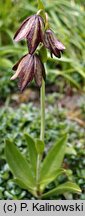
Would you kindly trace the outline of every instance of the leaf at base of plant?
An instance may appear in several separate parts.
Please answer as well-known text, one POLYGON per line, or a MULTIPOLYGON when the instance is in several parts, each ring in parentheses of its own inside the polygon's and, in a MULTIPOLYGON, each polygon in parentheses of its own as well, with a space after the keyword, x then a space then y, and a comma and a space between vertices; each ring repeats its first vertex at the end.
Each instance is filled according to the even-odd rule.
POLYGON ((42 198, 46 198, 52 196, 62 194, 66 192, 77 193, 79 193, 80 195, 81 191, 81 190, 78 185, 72 182, 67 182, 63 184, 62 184, 57 187, 42 195, 42 198))
POLYGON ((6 143, 5 151, 6 159, 11 170, 15 178, 18 179, 25 185, 30 189, 33 191, 34 190, 32 189, 36 187, 35 182, 35 178, 34 180, 33 176, 29 163, 27 161, 15 145, 9 140, 7 140, 6 143))
POLYGON ((65 134, 54 144, 56 145, 53 145, 51 149, 49 151, 47 155, 42 163, 40 174, 40 182, 46 181, 48 179, 52 178, 52 175, 56 172, 57 172, 58 169, 60 169, 64 156, 65 152, 67 138, 67 134, 65 134))
POLYGON ((30 164, 32 169, 32 172, 35 178, 36 175, 36 171, 37 161, 37 153, 35 145, 35 141, 34 140, 30 135, 26 134, 25 133, 25 137, 27 144, 28 152, 30 164))

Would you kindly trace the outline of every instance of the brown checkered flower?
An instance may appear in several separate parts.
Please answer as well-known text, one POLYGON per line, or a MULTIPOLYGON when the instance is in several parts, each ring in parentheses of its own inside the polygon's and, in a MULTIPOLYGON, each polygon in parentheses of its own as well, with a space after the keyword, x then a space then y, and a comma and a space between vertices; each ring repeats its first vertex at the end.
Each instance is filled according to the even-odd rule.
POLYGON ((36 14, 37 15, 33 15, 24 20, 20 27, 17 31, 14 37, 14 40, 17 42, 23 39, 24 38, 28 39, 27 40, 28 47, 29 49, 29 53, 32 54, 33 54, 37 47, 39 43, 43 41, 44 33, 44 23, 42 17, 36 14))
POLYGON ((16 80, 14 79, 19 78, 19 87, 22 92, 27 86, 33 79, 33 77, 38 87, 41 87, 42 83, 42 79, 43 77, 45 81, 45 71, 44 66, 39 57, 37 54, 33 55, 28 54, 24 56, 14 65, 13 70, 17 71, 16 72, 11 78, 11 80, 16 80))
POLYGON ((53 30, 48 29, 48 31, 47 29, 44 35, 44 39, 43 42, 45 46, 45 47, 49 49, 51 53, 51 57, 52 55, 53 53, 56 57, 60 58, 61 57, 61 53, 64 49, 65 51, 65 46, 57 39, 55 35, 52 31, 53 30))

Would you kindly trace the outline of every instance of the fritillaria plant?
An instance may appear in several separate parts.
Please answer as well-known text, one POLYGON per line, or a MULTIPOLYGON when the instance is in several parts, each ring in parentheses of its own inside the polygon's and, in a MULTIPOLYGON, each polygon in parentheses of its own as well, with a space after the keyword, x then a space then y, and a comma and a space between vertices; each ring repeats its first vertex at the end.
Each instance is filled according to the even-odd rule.
POLYGON ((44 199, 56 194, 62 194, 65 192, 69 192, 80 193, 80 188, 74 183, 69 181, 63 184, 61 184, 56 187, 48 192, 45 191, 46 187, 63 173, 67 174, 66 173, 66 169, 65 171, 61 166, 64 157, 67 139, 67 133, 63 134, 61 138, 55 142, 55 143, 48 152, 47 156, 43 159, 43 154, 45 146, 44 142, 45 120, 45 92, 46 72, 45 65, 47 61, 47 54, 46 50, 47 48, 50 52, 52 58, 54 54, 57 58, 61 58, 61 53, 65 50, 65 46, 58 40, 53 32, 49 26, 48 17, 42 2, 41 0, 38 0, 38 10, 37 14, 31 16, 25 19, 17 31, 14 37, 14 41, 18 42, 19 41, 25 38, 27 42, 28 49, 28 53, 26 55, 22 56, 20 60, 13 66, 14 74, 11 78, 11 80, 19 79, 19 83, 18 85, 21 92, 28 86, 33 79, 34 79, 41 92, 40 96, 41 98, 41 126, 40 139, 33 139, 29 134, 24 134, 26 140, 29 158, 28 162, 27 160, 13 143, 12 141, 6 139, 6 147, 5 152, 7 161, 12 172, 14 176, 14 181, 21 187, 27 190, 35 197, 39 199, 44 199))

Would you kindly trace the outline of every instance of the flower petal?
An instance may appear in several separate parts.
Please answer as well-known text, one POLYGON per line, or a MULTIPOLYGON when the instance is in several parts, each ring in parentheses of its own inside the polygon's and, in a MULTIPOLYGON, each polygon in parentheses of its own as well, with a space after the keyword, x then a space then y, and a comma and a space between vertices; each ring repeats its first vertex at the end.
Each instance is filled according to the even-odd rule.
POLYGON ((43 42, 45 47, 49 49, 50 49, 50 46, 48 38, 50 36, 45 32, 44 38, 43 42))
POLYGON ((60 51, 65 49, 65 47, 56 37, 52 31, 51 30, 49 36, 49 40, 52 46, 53 43, 55 47, 59 50, 60 50, 60 51))
POLYGON ((36 49, 40 41, 39 40, 38 36, 39 28, 39 23, 37 15, 35 18, 35 21, 34 21, 31 29, 29 35, 27 35, 27 40, 29 51, 30 54, 34 54, 33 53, 36 49))
POLYGON ((34 77, 35 81, 39 88, 40 86, 41 88, 42 82, 42 76, 45 80, 45 71, 44 66, 37 55, 35 55, 34 60, 34 77))
POLYGON ((22 92, 26 87, 32 80, 34 76, 34 62, 33 58, 35 57, 31 56, 30 57, 30 58, 26 65, 25 64, 25 68, 24 66, 19 74, 19 87, 22 92))
POLYGON ((24 38, 26 38, 27 34, 29 34, 30 31, 32 27, 34 21, 35 15, 29 17, 24 21, 23 22, 20 27, 17 31, 14 37, 14 40, 17 42, 23 39, 24 38))
POLYGON ((53 32, 49 29, 45 32, 44 39, 44 41, 43 42, 46 48, 48 48, 50 50, 51 56, 51 58, 53 53, 56 57, 60 58, 61 57, 61 53, 65 48, 65 46, 58 40, 53 32))
POLYGON ((11 78, 11 80, 15 80, 19 75, 21 72, 21 71, 25 66, 25 64, 27 64, 29 60, 30 56, 31 55, 26 55, 22 57, 16 64, 17 65, 14 65, 15 68, 13 69, 17 68, 16 72, 11 78))
POLYGON ((61 58, 61 52, 56 48, 55 47, 52 51, 52 52, 56 57, 61 58))
POLYGON ((40 42, 43 42, 44 34, 44 23, 42 17, 38 16, 39 24, 38 39, 39 37, 40 42))
POLYGON ((15 65, 13 66, 12 70, 16 71, 18 67, 18 66, 21 61, 27 54, 25 55, 19 59, 15 65))
POLYGON ((42 39, 44 36, 44 24, 42 18, 40 16, 36 15, 35 18, 34 22, 33 23, 32 27, 28 35, 27 36, 27 42, 30 55, 31 54, 33 54, 37 47, 40 42, 42 42, 43 39, 42 39))

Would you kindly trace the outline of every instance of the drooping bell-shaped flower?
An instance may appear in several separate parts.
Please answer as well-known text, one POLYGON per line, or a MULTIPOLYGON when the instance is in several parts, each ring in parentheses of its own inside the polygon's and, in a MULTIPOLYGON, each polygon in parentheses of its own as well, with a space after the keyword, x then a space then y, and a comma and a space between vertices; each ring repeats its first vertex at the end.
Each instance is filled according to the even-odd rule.
POLYGON ((44 33, 44 23, 42 17, 36 14, 37 15, 33 15, 24 20, 20 27, 17 31, 14 37, 14 40, 17 42, 23 39, 24 38, 28 39, 27 40, 28 47, 29 49, 29 53, 32 54, 33 54, 37 47, 39 43, 43 41, 44 33))
POLYGON ((17 71, 16 72, 11 78, 11 80, 16 80, 14 79, 19 78, 19 87, 22 92, 27 86, 33 79, 33 77, 35 81, 39 88, 40 86, 41 88, 42 82, 42 77, 45 81, 45 71, 44 66, 39 57, 37 54, 33 55, 28 54, 24 56, 14 65, 13 70, 17 71))
POLYGON ((45 46, 45 47, 49 49, 51 53, 51 57, 52 55, 53 53, 56 57, 60 58, 61 57, 61 53, 64 49, 65 51, 65 46, 57 39, 55 35, 52 31, 53 30, 48 29, 48 31, 47 29, 44 35, 44 39, 43 42, 45 46))

